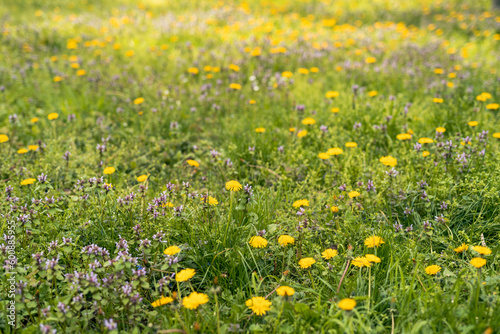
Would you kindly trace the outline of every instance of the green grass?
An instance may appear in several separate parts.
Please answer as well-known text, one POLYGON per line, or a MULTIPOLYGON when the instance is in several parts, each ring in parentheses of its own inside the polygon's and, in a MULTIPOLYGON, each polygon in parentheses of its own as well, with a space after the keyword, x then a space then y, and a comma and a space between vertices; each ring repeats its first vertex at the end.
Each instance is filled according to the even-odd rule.
MULTIPOLYGON (((498 130, 499 74, 500 13, 491 10, 489 1, 298 1, 192 1, 31 1, 0 3, 0 134, 2 162, 0 166, 0 234, 15 235, 16 264, 3 267, 0 327, 3 332, 70 332, 234 333, 494 333, 500 331, 500 216, 498 212, 500 179, 498 130), (273 304, 263 315, 256 315, 245 303, 253 297, 264 297, 273 304), (208 302, 191 311, 182 299, 194 291, 208 295, 208 302), (375 254, 382 261, 360 268, 352 264, 367 254, 375 254), (173 275, 189 267, 197 272, 188 281, 176 282, 173 275), (385 242, 377 248, 367 248, 365 238, 379 235, 385 242), (230 192, 225 187, 231 179, 253 189, 230 192), (264 248, 252 248, 251 239, 259 234, 268 241, 264 248), (317 156, 337 146, 344 153, 322 160, 317 156), (338 305, 345 298, 353 298, 357 305, 349 312, 338 305), (295 244, 282 247, 278 241, 281 234, 295 237, 295 244), (293 287, 293 297, 277 296, 278 286, 293 287), (16 318, 11 326, 7 306, 15 299, 16 318), (88 245, 105 248, 104 255, 86 254, 88 245), (398 160, 393 170, 379 159, 389 155, 398 160), (311 256, 316 261, 310 268, 301 268, 298 261, 311 256), (171 258, 162 252, 174 244, 182 250, 171 258), (175 299, 157 308, 150 305, 163 296, 175 299), (469 263, 475 257, 487 259, 480 270, 469 263), (338 255, 326 261, 321 252, 336 248, 338 255), (12 276, 18 285, 15 298, 8 295, 12 276), (472 248, 485 244, 492 252, 484 256, 472 248), (441 266, 436 276, 425 273, 429 265, 441 266), (433 138, 433 142, 414 149, 420 138, 433 138), (213 196, 214 206, 203 203, 202 196, 213 196), (294 208, 294 202, 305 199, 310 205, 294 208), (413 134, 408 141, 396 139, 402 133, 413 134), (136 196, 129 204, 121 203, 131 192, 136 196), (117 170, 109 176, 102 173, 110 165, 117 170), (329 91, 340 92, 333 100, 324 95, 329 91), (453 250, 463 244, 470 246, 463 253, 453 250), (318 68, 318 72, 300 73, 300 69, 318 68), (231 83, 241 84, 241 90, 229 89, 231 83), (485 102, 476 98, 483 93, 490 94, 485 102), (438 126, 447 129, 441 136, 435 131, 438 126), (274 53, 276 47, 285 47, 285 53, 274 53), (139 175, 148 175, 146 182, 137 181, 139 175), (239 66, 237 73, 228 67, 231 63, 239 66), (48 120, 50 113, 58 113, 58 119, 48 120), (37 179, 43 173, 48 176, 45 183, 37 179), (186 161, 195 160, 200 166, 190 166, 186 161), (301 123, 310 116, 315 124, 301 123), (261 55, 250 54, 258 46, 261 55), (20 183, 34 177, 31 185, 20 183), (67 49, 76 40, 77 49, 67 49)), ((2 263, 9 259, 6 236, 0 249, 2 263)))

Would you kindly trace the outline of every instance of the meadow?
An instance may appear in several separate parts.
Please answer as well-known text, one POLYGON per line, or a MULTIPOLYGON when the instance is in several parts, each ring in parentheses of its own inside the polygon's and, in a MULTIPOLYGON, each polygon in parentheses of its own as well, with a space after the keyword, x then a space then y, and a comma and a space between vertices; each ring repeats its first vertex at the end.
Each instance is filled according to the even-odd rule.
POLYGON ((222 1, 130 0, 30 0, 0 2, 0 259, 1 263, 0 326, 2 333, 500 333, 500 108, 500 11, 492 10, 490 1, 302 0, 222 1))

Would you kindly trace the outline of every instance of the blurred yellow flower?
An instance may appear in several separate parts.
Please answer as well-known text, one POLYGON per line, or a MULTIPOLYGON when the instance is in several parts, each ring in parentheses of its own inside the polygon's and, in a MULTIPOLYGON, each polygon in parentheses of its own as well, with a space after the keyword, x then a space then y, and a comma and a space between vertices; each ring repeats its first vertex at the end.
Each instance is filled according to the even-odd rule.
POLYGON ((138 176, 137 179, 138 182, 145 182, 148 178, 148 176, 146 175, 140 175, 142 176, 138 176))
POLYGON ((57 119, 59 115, 56 113, 51 113, 48 115, 48 119, 50 120, 54 120, 57 119))
POLYGON ((249 243, 252 247, 257 248, 263 248, 267 246, 268 242, 266 239, 260 236, 254 236, 250 239, 249 243))
POLYGON ((323 258, 326 260, 329 260, 334 257, 338 255, 338 251, 334 249, 328 248, 321 253, 323 258))
POLYGON ((164 250, 164 254, 167 255, 172 256, 180 252, 182 250, 179 247, 174 245, 175 246, 171 246, 164 250))
POLYGON ((354 299, 348 298, 344 298, 338 303, 338 307, 343 310, 346 311, 350 311, 355 308, 356 304, 356 302, 354 299))
POLYGON ((309 268, 310 267, 317 262, 311 257, 306 257, 308 258, 303 258, 299 260, 299 266, 303 269, 309 268))
POLYGON ((117 170, 113 167, 106 167, 103 172, 103 174, 109 175, 114 173, 117 170))
POLYGON ((425 268, 425 272, 429 275, 435 275, 439 272, 441 271, 441 267, 437 265, 431 265, 425 268))

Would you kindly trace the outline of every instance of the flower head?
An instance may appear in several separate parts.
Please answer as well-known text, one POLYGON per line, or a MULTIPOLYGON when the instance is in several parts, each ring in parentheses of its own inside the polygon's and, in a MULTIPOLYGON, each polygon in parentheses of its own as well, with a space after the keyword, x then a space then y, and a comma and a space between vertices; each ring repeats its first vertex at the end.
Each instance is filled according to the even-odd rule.
POLYGON ((333 258, 338 255, 338 251, 334 249, 328 248, 321 253, 323 258, 326 260, 333 258))
POLYGON ((281 235, 278 239, 278 243, 282 246, 286 246, 290 244, 294 244, 295 240, 296 239, 291 236, 287 235, 281 235))
POLYGON ((250 239, 249 243, 252 247, 257 248, 263 248, 267 246, 268 242, 266 239, 260 236, 254 236, 250 239))
POLYGON ((113 167, 106 167, 103 172, 104 174, 108 175, 112 174, 117 170, 113 167))
POLYGON ((182 302, 183 306, 189 309, 195 309, 199 307, 201 305, 206 304, 209 300, 208 296, 204 293, 192 292, 189 296, 185 297, 184 297, 182 302))
POLYGON ((473 246, 473 250, 483 255, 487 255, 491 254, 492 250, 487 247, 481 246, 473 246))
POLYGON ((360 268, 365 267, 369 267, 372 265, 370 261, 365 257, 357 257, 353 259, 351 263, 355 266, 360 268))
POLYGON ((185 162, 189 163, 187 164, 194 167, 198 167, 200 166, 198 162, 194 160, 193 160, 190 159, 185 162))
POLYGON ((397 164, 397 159, 391 156, 383 156, 385 157, 381 157, 379 160, 382 164, 386 166, 395 167, 397 164))
POLYGON ((318 156, 320 159, 325 160, 329 159, 330 157, 331 156, 327 153, 319 153, 318 156))
POLYGON ((358 146, 359 145, 355 142, 348 142, 344 145, 349 148, 354 148, 358 146))
POLYGON ((348 311, 353 310, 356 305, 357 304, 355 300, 350 298, 343 298, 338 304, 339 308, 343 310, 348 311))
POLYGON ((354 198, 360 196, 360 193, 357 191, 351 191, 350 193, 349 191, 349 195, 348 193, 349 198, 354 198))
POLYGON ((182 270, 175 275, 175 280, 178 282, 183 282, 188 280, 192 278, 195 274, 195 270, 190 268, 182 270))
POLYGON ((265 132, 265 128, 261 127, 258 128, 257 129, 256 127, 255 132, 260 133, 264 133, 265 132))
POLYGON ((168 304, 169 303, 173 302, 173 298, 169 297, 166 297, 164 296, 159 299, 155 301, 152 303, 150 304, 154 307, 157 307, 168 304))
POLYGON ((9 137, 8 136, 4 134, 0 134, 0 143, 3 143, 8 141, 9 139, 9 137))
POLYGON ((374 263, 380 263, 381 261, 382 260, 378 257, 372 254, 366 254, 365 257, 369 262, 374 263))
POLYGON ((59 115, 56 113, 51 113, 48 115, 48 119, 50 120, 54 120, 57 119, 59 115))
POLYGON ((145 182, 148 178, 148 176, 146 175, 140 175, 142 176, 138 176, 137 179, 138 182, 145 182))
POLYGON ((477 268, 481 268, 482 266, 486 265, 487 260, 483 258, 477 257, 470 260, 471 265, 472 265, 477 268))
POLYGON ((295 292, 296 291, 292 288, 287 286, 280 286, 276 291, 279 296, 292 296, 295 292))
POLYGON ((164 254, 167 255, 172 256, 180 252, 182 250, 177 246, 171 246, 166 249, 165 248, 164 254))
POLYGON ((303 121, 302 119, 302 124, 307 125, 312 125, 316 123, 316 120, 312 119, 314 118, 309 117, 305 118, 303 121))
POLYGON ((22 181, 21 180, 21 185, 29 185, 34 183, 35 181, 36 183, 36 179, 34 178, 29 178, 27 179, 26 179, 22 181))
POLYGON ((242 189, 242 186, 238 181, 234 180, 230 180, 232 181, 228 181, 225 186, 226 190, 227 190, 231 191, 236 192, 242 189))
POLYGON ((460 253, 464 252, 464 251, 468 250, 469 246, 467 244, 463 243, 462 245, 454 249, 455 252, 460 253))
POLYGON ((377 236, 372 236, 365 239, 364 243, 368 248, 372 248, 380 246, 380 245, 385 243, 383 239, 381 237, 377 236))
POLYGON ((340 148, 330 148, 329 150, 328 148, 327 154, 333 156, 339 155, 343 153, 343 150, 340 148))
POLYGON ((303 200, 298 200, 293 203, 292 205, 295 209, 296 208, 304 206, 309 206, 309 200, 305 199, 301 199, 303 200))
POLYGON ((440 272, 442 268, 440 266, 436 265, 431 265, 425 268, 425 272, 429 275, 435 275, 439 272, 440 272))
POLYGON ((250 308, 256 315, 263 315, 268 311, 269 311, 272 304, 271 302, 267 300, 263 297, 252 297, 252 298, 246 301, 246 306, 250 308))
POLYGON ((306 257, 308 258, 303 258, 299 260, 299 266, 303 269, 309 268, 310 267, 317 262, 311 257, 306 257))

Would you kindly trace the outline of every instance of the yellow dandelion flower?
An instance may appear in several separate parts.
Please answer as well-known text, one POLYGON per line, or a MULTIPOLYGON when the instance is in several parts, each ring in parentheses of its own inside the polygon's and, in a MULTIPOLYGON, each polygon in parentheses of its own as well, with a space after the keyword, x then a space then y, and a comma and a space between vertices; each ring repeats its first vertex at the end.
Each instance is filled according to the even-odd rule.
POLYGON ((138 176, 137 179, 138 182, 145 182, 148 178, 148 176, 146 175, 140 175, 142 176, 138 176))
POLYGON ((255 132, 260 133, 264 133, 265 132, 265 128, 261 127, 258 128, 257 129, 256 127, 255 132))
POLYGON ((436 130, 436 132, 441 133, 443 133, 447 130, 443 127, 437 127, 436 130))
POLYGON ((57 119, 59 115, 56 113, 51 113, 46 117, 50 120, 54 120, 57 119))
POLYGON ((288 235, 281 235, 278 239, 278 243, 282 246, 286 246, 290 244, 294 244, 295 240, 296 239, 288 235))
POLYGON ((439 104, 444 102, 444 99, 440 98, 433 98, 433 102, 439 104))
POLYGON ((376 62, 376 58, 374 57, 368 57, 365 59, 365 63, 370 64, 374 63, 376 62))
POLYGON ((360 196, 360 193, 357 191, 351 191, 350 193, 349 191, 349 195, 348 193, 349 198, 354 198, 360 196))
POLYGON ((385 157, 381 157, 379 160, 382 164, 386 166, 395 167, 397 164, 397 159, 391 156, 383 156, 385 157))
POLYGON ((201 305, 206 304, 209 300, 208 295, 207 295, 203 293, 193 292, 188 296, 183 298, 183 299, 182 303, 185 308, 190 309, 195 309, 199 307, 201 305))
POLYGON ((142 104, 145 100, 143 97, 139 97, 135 99, 134 99, 133 103, 136 105, 142 104))
POLYGON ((319 153, 318 156, 320 159, 325 160, 329 159, 330 155, 327 153, 319 153))
POLYGON ((338 213, 339 212, 339 208, 337 206, 333 206, 330 208, 333 213, 338 213))
POLYGON ((39 120, 39 118, 38 117, 35 117, 30 120, 32 124, 33 123, 37 123, 39 120))
POLYGON ((37 151, 39 147, 38 145, 29 145, 28 148, 30 151, 37 151))
POLYGON ((19 154, 24 154, 28 152, 28 150, 24 148, 20 149, 16 152, 19 154))
POLYGON ((474 267, 479 268, 484 267, 482 266, 486 265, 487 260, 483 258, 477 257, 472 259, 471 258, 470 262, 474 267))
POLYGON ((439 272, 440 272, 442 268, 440 266, 436 265, 431 265, 425 268, 425 272, 429 275, 435 275, 439 272))
POLYGON ((198 68, 194 67, 190 67, 192 68, 188 68, 188 73, 193 74, 198 74, 199 72, 198 68))
POLYGON ((19 184, 24 185, 30 185, 34 183, 35 181, 36 183, 36 179, 34 178, 30 178, 26 179, 20 182, 22 183, 19 184))
POLYGON ((103 174, 108 175, 112 174, 117 170, 113 167, 106 167, 103 172, 103 174))
POLYGON ((457 253, 461 253, 468 250, 469 246, 467 244, 463 243, 462 245, 454 249, 455 252, 457 253))
POLYGON ((410 140, 412 137, 412 135, 408 133, 404 133, 402 134, 398 134, 396 137, 397 139, 402 141, 406 140, 410 140))
POLYGON ((430 152, 428 151, 423 151, 422 154, 423 157, 426 157, 430 155, 430 152))
POLYGON ((309 206, 309 200, 305 199, 301 199, 303 200, 298 200, 293 203, 292 205, 295 209, 296 208, 304 206, 309 206))
POLYGON ((231 83, 229 86, 230 89, 237 90, 241 90, 241 85, 236 83, 231 83))
POLYGON ((341 109, 337 107, 333 107, 331 110, 332 113, 338 113, 340 110, 341 109))
POLYGON ((296 291, 292 288, 288 286, 280 286, 276 291, 279 296, 285 296, 283 297, 292 296, 295 292, 296 291))
POLYGON ((172 256, 180 252, 182 250, 179 247, 174 245, 175 246, 171 246, 164 250, 164 254, 167 255, 172 256))
POLYGON ((351 263, 355 266, 360 268, 365 267, 369 267, 372 265, 370 261, 365 257, 357 257, 353 259, 351 263))
POLYGON ((228 181, 225 185, 226 190, 227 190, 231 191, 236 192, 242 189, 242 185, 239 182, 235 180, 230 180, 232 181, 228 181))
POLYGON ((265 314, 268 310, 269 311, 272 304, 273 303, 267 300, 263 297, 253 297, 245 302, 246 306, 253 311, 256 315, 260 316, 265 314))
POLYGON ((257 248, 264 248, 267 246, 268 242, 266 239, 260 236, 254 236, 250 239, 249 243, 252 247, 257 248))
POLYGON ((311 257, 306 257, 308 258, 303 258, 299 260, 299 266, 303 269, 309 268, 310 267, 317 262, 311 257))
POLYGON ((185 162, 187 162, 187 164, 193 167, 198 167, 200 166, 198 162, 194 160, 190 159, 189 159, 185 162))
POLYGON ((333 258, 338 255, 338 251, 334 249, 328 248, 321 253, 323 258, 326 260, 333 258))
POLYGON ((486 107, 486 109, 491 110, 498 110, 500 108, 500 104, 496 103, 490 103, 492 104, 488 104, 486 107))
POLYGON ((472 127, 474 127, 478 125, 478 122, 476 121, 471 121, 467 123, 469 124, 468 125, 472 127))
POLYGON ((182 270, 175 275, 175 280, 178 282, 183 282, 188 280, 192 278, 195 274, 196 273, 194 269, 191 269, 190 268, 182 270))
POLYGON ((377 236, 373 236, 366 238, 364 242, 365 246, 369 247, 367 248, 372 248, 377 247, 385 243, 383 239, 381 237, 377 236))
POLYGON ((302 119, 302 124, 307 125, 312 125, 316 123, 316 120, 312 119, 314 118, 309 117, 305 118, 303 121, 302 119))
POLYGON ((344 298, 338 303, 338 307, 343 310, 346 311, 350 311, 355 308, 356 304, 357 304, 355 300, 350 298, 344 298))
POLYGON ((378 92, 376 91, 369 91, 368 94, 369 97, 374 97, 378 95, 378 92))
POLYGON ((4 134, 0 134, 0 143, 4 143, 8 141, 9 141, 9 137, 8 136, 4 134))
POLYGON ((154 307, 157 307, 168 304, 169 303, 173 302, 173 298, 169 297, 161 297, 161 298, 157 300, 150 304, 154 307))
POLYGON ((325 95, 326 98, 335 98, 339 96, 339 92, 337 91, 328 91, 325 95))
POLYGON ((418 141, 418 143, 423 144, 429 144, 434 142, 434 140, 430 138, 424 137, 422 139, 421 137, 418 141))
POLYGON ((348 142, 344 145, 349 148, 354 148, 358 146, 359 145, 355 142, 348 142))
POLYGON ((308 132, 306 131, 308 130, 302 130, 298 132, 297 135, 298 138, 301 138, 306 136, 308 132))
POLYGON ((473 246, 473 250, 479 253, 480 254, 484 255, 488 255, 492 253, 491 249, 487 247, 481 246, 473 246))
POLYGON ((366 254, 365 257, 369 262, 374 263, 380 263, 381 261, 381 259, 373 254, 366 254))
POLYGON ((343 153, 343 150, 340 148, 330 148, 326 153, 331 156, 334 156, 339 155, 343 153))
POLYGON ((289 71, 284 71, 286 72, 282 72, 282 77, 289 78, 291 78, 293 75, 293 73, 289 71))
POLYGON ((232 71, 238 72, 240 71, 240 67, 234 64, 230 64, 229 67, 229 69, 234 70, 232 71))

